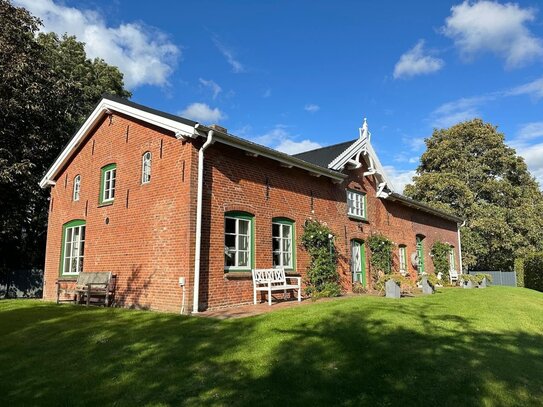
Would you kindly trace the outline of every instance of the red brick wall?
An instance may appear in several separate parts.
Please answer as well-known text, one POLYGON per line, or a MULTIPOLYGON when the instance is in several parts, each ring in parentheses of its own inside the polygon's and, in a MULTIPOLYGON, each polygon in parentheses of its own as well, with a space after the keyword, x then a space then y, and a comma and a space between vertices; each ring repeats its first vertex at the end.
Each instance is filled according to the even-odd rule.
MULTIPOLYGON (((117 304, 124 306, 179 311, 181 306, 181 290, 178 286, 178 277, 187 277, 186 309, 192 310, 197 176, 197 153, 202 140, 181 142, 166 131, 114 114, 111 125, 108 118, 104 119, 60 175, 51 191, 51 198, 45 272, 45 299, 53 299, 60 266, 62 224, 74 219, 86 219, 85 271, 111 271, 117 275, 117 304), (99 206, 100 168, 109 163, 117 163, 117 182, 115 202, 108 206, 99 206), (151 184, 141 185, 141 156, 146 150, 153 153, 151 184), (81 200, 72 203, 73 178, 81 174, 81 200)), ((273 217, 286 217, 295 221, 295 236, 302 236, 304 220, 311 218, 326 222, 334 232, 339 253, 339 269, 344 289, 351 290, 350 255, 350 241, 355 238, 364 240, 372 233, 380 232, 399 244, 407 245, 409 271, 415 274, 409 259, 415 248, 415 235, 424 234, 426 271, 434 271, 429 251, 435 240, 445 241, 457 246, 456 224, 396 203, 375 198, 375 180, 361 176, 365 168, 347 172, 350 178, 341 184, 333 184, 330 179, 313 177, 303 170, 283 167, 267 158, 246 156, 241 150, 216 143, 206 151, 204 193, 200 293, 200 309, 213 308, 252 302, 252 282, 249 273, 224 273, 224 213, 233 210, 249 212, 255 216, 255 259, 257 268, 272 267, 271 238, 271 225, 273 217), (367 192, 368 222, 347 218, 345 187, 367 192), (266 196, 266 178, 269 184, 269 197, 266 196)), ((301 247, 298 239, 296 251, 296 271, 304 275, 308 262, 308 255, 301 247)), ((369 282, 369 265, 366 261, 367 278, 369 282)))
POLYGON ((86 219, 86 236, 84 266, 84 271, 112 271, 117 277, 117 300, 119 305, 174 311, 181 309, 181 290, 178 285, 179 276, 191 277, 193 250, 189 238, 195 217, 191 213, 191 174, 195 149, 191 143, 183 143, 165 131, 115 114, 110 125, 109 118, 105 118, 58 178, 51 194, 46 257, 44 298, 53 299, 55 295, 55 282, 59 275, 63 224, 74 219, 86 219), (101 206, 98 201, 100 184, 101 168, 110 163, 117 163, 117 181, 114 204, 101 206), (151 183, 141 185, 141 158, 145 151, 152 151, 151 183), (73 180, 77 174, 81 174, 81 199, 76 202, 72 202, 73 180))
MULTIPOLYGON (((416 270, 410 265, 410 256, 416 249, 416 234, 424 235, 425 261, 425 271, 434 272, 429 250, 437 239, 457 246, 457 224, 394 202, 384 201, 376 197, 376 186, 373 177, 363 178, 364 168, 348 172, 349 178, 341 184, 333 184, 330 179, 313 177, 306 171, 281 167, 277 162, 261 157, 251 157, 234 148, 215 143, 206 153, 204 204, 203 241, 210 244, 202 251, 202 269, 200 301, 202 308, 228 306, 252 301, 252 284, 250 273, 224 273, 224 213, 233 210, 245 211, 254 215, 256 224, 255 249, 256 268, 268 268, 272 267, 271 234, 272 217, 286 217, 295 221, 296 236, 301 237, 305 220, 311 218, 326 222, 336 236, 336 244, 339 254, 339 271, 344 289, 349 291, 352 287, 352 276, 350 270, 350 243, 352 239, 366 239, 371 233, 382 233, 398 244, 407 245, 408 268, 412 275, 416 276, 416 270), (349 219, 347 215, 346 188, 357 189, 367 193, 368 222, 349 219), (269 197, 266 196, 266 178, 270 184, 269 197), (313 211, 311 207, 311 195, 313 195, 313 211)), ((296 271, 304 275, 310 259, 297 240, 296 271)), ((369 263, 366 258, 367 281, 369 281, 369 263)), ((398 262, 397 247, 394 252, 396 267, 398 262)))

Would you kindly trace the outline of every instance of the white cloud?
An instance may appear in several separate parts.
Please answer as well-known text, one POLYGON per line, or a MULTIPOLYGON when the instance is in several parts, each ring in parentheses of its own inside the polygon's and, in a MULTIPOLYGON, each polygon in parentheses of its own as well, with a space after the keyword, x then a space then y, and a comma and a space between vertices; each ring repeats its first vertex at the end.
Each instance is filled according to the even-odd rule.
POLYGON ((414 152, 419 151, 425 147, 425 138, 423 137, 402 137, 402 142, 408 146, 409 146, 410 150, 414 152))
POLYGON ((528 145, 520 141, 515 140, 508 144, 516 149, 518 155, 523 157, 525 160, 530 172, 536 179, 539 182, 540 188, 543 188, 543 143, 528 145))
POLYGON ((517 134, 518 139, 523 140, 531 140, 543 137, 543 121, 538 122, 533 122, 524 124, 519 130, 517 134))
POLYGON ((226 59, 228 63, 231 67, 234 73, 241 73, 246 72, 245 68, 242 63, 238 60, 236 58, 233 51, 229 48, 225 46, 222 42, 220 42, 218 38, 214 37, 213 42, 217 48, 223 55, 226 59))
POLYGON ((387 165, 383 167, 388 177, 393 185, 395 192, 402 193, 406 185, 412 182, 412 179, 416 172, 414 169, 400 170, 393 166, 387 165))
POLYGON ((55 32, 60 35, 66 33, 76 36, 78 40, 84 42, 87 55, 91 58, 101 58, 111 65, 117 66, 124 75, 125 85, 129 88, 134 88, 145 84, 162 86, 166 85, 180 54, 179 48, 171 42, 164 33, 139 23, 123 23, 116 27, 108 26, 103 15, 96 11, 84 10, 57 4, 51 0, 14 0, 15 4, 26 8, 33 14, 41 19, 44 25, 42 29, 46 32, 55 32))
POLYGON ((516 3, 501 4, 493 1, 484 0, 473 3, 466 1, 451 8, 451 13, 441 31, 447 36, 453 39, 455 44, 465 58, 470 59, 485 51, 491 52, 505 59, 507 68, 511 68, 523 65, 535 58, 543 56, 543 45, 541 39, 534 36, 525 25, 535 19, 536 10, 532 8, 522 8, 516 3))
POLYGON ((210 89, 213 95, 213 99, 217 99, 215 98, 221 93, 222 89, 217 83, 212 80, 206 80, 202 78, 199 78, 199 82, 204 86, 210 89))
POLYGON ((429 118, 433 127, 442 128, 449 127, 460 122, 472 119, 481 115, 479 108, 483 103, 497 98, 498 94, 487 94, 487 95, 463 98, 443 104, 433 111, 429 118))
POLYGON ((543 97, 543 77, 535 80, 531 82, 515 87, 507 92, 507 95, 529 95, 536 99, 539 99, 543 97))
POLYGON ((319 106, 315 104, 307 104, 306 106, 305 104, 304 110, 311 113, 314 113, 320 110, 320 106, 319 106))
POLYGON ((192 103, 179 113, 180 115, 192 120, 200 122, 209 123, 217 123, 222 120, 226 119, 228 117, 218 108, 212 108, 208 105, 204 103, 192 103))
POLYGON ((401 56, 394 68, 393 76, 395 79, 404 78, 410 78, 417 75, 427 74, 435 72, 439 70, 445 65, 443 60, 429 55, 425 55, 424 44, 424 40, 419 40, 416 45, 401 56))
POLYGON ((288 154, 296 154, 322 147, 319 143, 306 139, 297 141, 301 136, 291 134, 288 130, 288 127, 279 124, 267 132, 261 135, 253 137, 249 137, 251 140, 257 143, 262 144, 288 154))

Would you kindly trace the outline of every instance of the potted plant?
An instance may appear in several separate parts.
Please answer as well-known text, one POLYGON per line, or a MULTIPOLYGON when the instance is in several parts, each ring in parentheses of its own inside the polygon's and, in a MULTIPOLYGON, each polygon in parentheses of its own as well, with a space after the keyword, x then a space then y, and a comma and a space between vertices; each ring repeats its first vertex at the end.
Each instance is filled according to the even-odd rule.
POLYGON ((475 276, 474 276, 467 274, 462 274, 460 277, 462 287, 467 289, 471 289, 475 287, 475 276))
POLYGON ((490 284, 492 280, 492 278, 490 274, 484 273, 479 273, 474 276, 476 280, 477 288, 487 288, 490 284))

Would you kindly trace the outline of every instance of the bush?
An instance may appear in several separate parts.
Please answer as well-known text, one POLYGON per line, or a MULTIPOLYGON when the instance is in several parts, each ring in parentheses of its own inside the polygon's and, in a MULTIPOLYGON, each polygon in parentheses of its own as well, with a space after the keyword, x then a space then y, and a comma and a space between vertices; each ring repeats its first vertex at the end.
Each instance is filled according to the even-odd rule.
POLYGON ((363 286, 360 282, 355 282, 354 284, 353 282, 352 292, 356 294, 364 294, 368 292, 367 288, 363 286))
POLYGON ((528 288, 543 292, 543 253, 532 253, 524 258, 524 286, 528 288))
POLYGON ((375 289, 380 290, 378 286, 379 281, 383 275, 387 275, 392 273, 392 252, 393 242, 385 236, 378 234, 374 234, 369 237, 367 242, 371 255, 370 261, 372 282, 375 289))
POLYGON ((337 271, 337 255, 335 246, 333 242, 334 237, 327 225, 315 220, 307 220, 304 225, 304 232, 302 236, 302 245, 308 252, 310 256, 310 262, 307 273, 307 283, 306 293, 314 298, 340 295, 341 291, 341 287, 339 284, 339 275, 337 271))
POLYGON ((400 287, 400 291, 401 295, 408 295, 412 294, 416 286, 415 282, 411 279, 398 273, 394 273, 390 274, 384 274, 380 276, 375 284, 375 289, 381 292, 385 291, 385 284, 388 280, 392 280, 396 282, 400 287))
POLYGON ((516 275, 516 279, 517 287, 524 287, 524 259, 522 258, 516 258, 514 261, 514 270, 516 275))
POLYGON ((442 274, 442 280, 449 281, 449 272, 450 268, 449 259, 449 255, 451 250, 451 246, 449 244, 438 241, 433 244, 430 254, 434 265, 434 270, 436 275, 440 273, 442 274))

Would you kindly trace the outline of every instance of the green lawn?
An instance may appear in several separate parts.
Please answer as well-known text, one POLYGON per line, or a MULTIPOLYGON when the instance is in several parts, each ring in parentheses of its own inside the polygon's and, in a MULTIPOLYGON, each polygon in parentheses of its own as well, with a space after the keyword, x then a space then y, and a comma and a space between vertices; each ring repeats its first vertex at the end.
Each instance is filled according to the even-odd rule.
POLYGON ((543 293, 518 288, 493 287, 485 290, 445 289, 432 296, 393 300, 375 297, 357 297, 293 308, 255 317, 226 321, 120 309, 89 308, 23 300, 0 301, 0 394, 3 405, 124 405, 129 406, 152 405, 226 406, 255 405, 291 406, 418 405, 458 406, 475 405, 543 405, 543 293))

